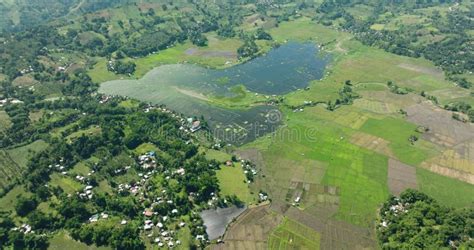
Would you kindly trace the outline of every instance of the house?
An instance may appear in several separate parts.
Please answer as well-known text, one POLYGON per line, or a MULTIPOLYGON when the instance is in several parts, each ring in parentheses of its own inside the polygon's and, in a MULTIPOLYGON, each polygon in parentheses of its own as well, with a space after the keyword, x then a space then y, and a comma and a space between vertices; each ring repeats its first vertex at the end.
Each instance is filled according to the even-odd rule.
POLYGON ((148 210, 146 210, 142 213, 147 217, 151 217, 153 214, 152 210, 146 209, 148 210))
POLYGON ((196 240, 205 240, 205 239, 204 235, 197 235, 196 238, 196 240))
POLYGON ((194 121, 191 126, 190 131, 194 133, 194 132, 198 131, 201 127, 201 124, 199 120, 195 121, 194 121))
POLYGON ((295 200, 294 199, 295 203, 299 203, 301 199, 300 195, 299 197, 298 195, 295 200))
POLYGON ((233 162, 229 160, 226 161, 226 166, 232 166, 233 164, 233 162))
POLYGON ((89 222, 94 223, 92 222, 97 222, 99 218, 99 216, 100 215, 97 214, 93 215, 93 216, 89 218, 89 222))
POLYGON ((185 169, 183 168, 179 168, 178 171, 177 169, 175 173, 180 175, 184 175, 185 173, 185 169))

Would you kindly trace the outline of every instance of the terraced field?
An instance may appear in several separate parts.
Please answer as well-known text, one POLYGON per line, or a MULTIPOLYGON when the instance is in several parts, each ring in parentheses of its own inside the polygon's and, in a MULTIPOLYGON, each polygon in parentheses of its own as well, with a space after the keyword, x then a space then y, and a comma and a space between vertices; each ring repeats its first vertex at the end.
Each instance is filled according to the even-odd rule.
POLYGON ((28 160, 37 152, 44 150, 47 146, 46 142, 39 140, 27 145, 16 148, 4 150, 0 150, 0 188, 4 188, 15 181, 22 176, 23 172, 27 167, 28 160))

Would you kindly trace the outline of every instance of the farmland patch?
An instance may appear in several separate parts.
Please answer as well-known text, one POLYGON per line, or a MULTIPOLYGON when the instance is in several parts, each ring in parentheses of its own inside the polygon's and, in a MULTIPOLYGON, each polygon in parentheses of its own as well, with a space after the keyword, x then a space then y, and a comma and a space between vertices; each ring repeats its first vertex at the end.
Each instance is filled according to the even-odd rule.
POLYGON ((254 250, 267 248, 267 241, 271 232, 279 225, 283 216, 273 212, 269 209, 269 205, 261 206, 250 208, 246 211, 234 222, 229 227, 223 239, 224 243, 213 246, 213 249, 223 250, 224 249, 247 249, 254 250))
POLYGON ((310 228, 304 225, 290 219, 285 218, 282 222, 270 236, 268 242, 268 248, 272 250, 275 249, 288 249, 296 247, 300 247, 304 249, 319 249, 320 239, 320 234, 316 232, 310 228))
POLYGON ((388 162, 388 186, 391 193, 392 194, 397 196, 406 189, 410 188, 413 189, 417 189, 416 169, 413 167, 402 163, 396 160, 390 158, 388 162))
POLYGON ((428 132, 423 135, 428 140, 439 145, 444 146, 451 147, 467 140, 474 138, 474 125, 466 123, 459 122, 453 119, 452 118, 451 112, 445 110, 428 103, 421 103, 410 106, 405 109, 407 113, 407 120, 413 123, 429 128, 428 132))
POLYGON ((382 138, 375 136, 362 132, 355 132, 352 136, 350 140, 353 144, 360 146, 369 150, 371 150, 387 156, 394 157, 394 155, 389 145, 390 142, 382 138))

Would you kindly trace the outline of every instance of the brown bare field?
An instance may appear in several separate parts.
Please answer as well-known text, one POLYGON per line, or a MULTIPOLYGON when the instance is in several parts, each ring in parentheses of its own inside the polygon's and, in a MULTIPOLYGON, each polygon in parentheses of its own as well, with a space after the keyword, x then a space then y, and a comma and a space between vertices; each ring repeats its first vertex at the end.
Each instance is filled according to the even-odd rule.
POLYGON ((31 75, 22 75, 24 76, 20 76, 14 79, 12 83, 14 86, 18 86, 27 87, 32 86, 38 83, 38 81, 34 79, 31 75))
POLYGON ((418 188, 416 176, 416 169, 413 167, 400 162, 391 158, 390 158, 388 162, 388 185, 389 189, 392 194, 397 196, 406 189, 410 188, 412 189, 416 189, 418 188))
POLYGON ((274 202, 277 200, 286 201, 293 201, 297 192, 302 192, 303 198, 305 197, 305 193, 312 193, 311 185, 320 183, 325 173, 326 165, 320 162, 312 160, 301 160, 303 161, 290 160, 286 158, 275 155, 276 159, 272 160, 273 164, 270 168, 266 166, 262 155, 257 149, 248 149, 244 150, 239 150, 234 152, 242 158, 250 160, 260 167, 262 177, 265 176, 264 178, 257 178, 255 182, 252 186, 252 190, 256 192, 259 190, 264 190, 271 191, 271 196, 274 202), (291 176, 287 176, 290 172, 291 176))
POLYGON ((246 22, 252 24, 259 19, 260 19, 261 15, 259 14, 254 14, 249 16, 248 16, 245 21, 246 22))
POLYGON ((185 95, 195 98, 205 101, 209 101, 209 98, 208 98, 204 95, 200 93, 190 90, 180 88, 176 87, 174 87, 177 91, 185 95))
POLYGON ((236 52, 232 51, 220 50, 214 50, 208 51, 200 50, 197 48, 190 48, 185 51, 185 54, 188 55, 198 56, 207 57, 222 57, 231 59, 235 59, 237 55, 236 52))
POLYGON ((335 214, 337 210, 337 208, 333 206, 315 206, 308 210, 303 210, 293 207, 292 207, 284 214, 289 218, 309 227, 318 232, 321 233, 321 242, 320 249, 359 249, 376 248, 376 243, 373 239, 375 238, 373 234, 370 230, 355 226, 345 222, 334 220, 331 216, 335 214))
POLYGON ((458 155, 459 154, 463 159, 466 159, 472 162, 474 162, 474 139, 469 140, 471 141, 467 141, 458 145, 455 146, 454 149, 458 155))
POLYGON ((267 240, 273 229, 279 225, 283 217, 282 215, 274 212, 270 209, 270 204, 257 207, 251 208, 245 212, 233 223, 229 227, 223 239, 224 243, 213 245, 211 249, 266 249, 267 244, 267 240))
POLYGON ((396 106, 389 103, 376 100, 358 99, 356 99, 353 105, 356 107, 372 112, 382 114, 388 114, 395 113, 398 111, 397 110, 396 106))
POLYGON ((466 182, 474 185, 474 174, 472 174, 462 171, 451 168, 440 166, 440 165, 433 162, 422 162, 421 167, 425 168, 435 173, 442 175, 447 176, 466 182))
POLYGON ((423 134, 424 139, 432 142, 442 147, 443 149, 442 153, 427 160, 421 164, 421 166, 436 173, 458 179, 469 183, 474 184, 474 125, 457 121, 452 118, 451 112, 440 108, 428 102, 423 102, 406 108, 407 114, 407 120, 416 124, 423 126, 428 127, 429 131, 423 134))
MULTIPOLYGON (((430 165, 435 164, 440 166, 454 169, 468 173, 474 174, 474 161, 466 157, 473 157, 469 155, 465 156, 460 154, 456 150, 452 149, 448 149, 441 154, 425 162, 430 165)), ((465 146, 465 144, 461 144, 458 146, 462 146, 463 150, 470 148, 471 151, 473 146, 465 146)))
POLYGON ((350 139, 351 143, 362 147, 379 153, 390 157, 395 157, 392 151, 389 146, 389 141, 383 139, 379 137, 375 136, 362 132, 355 132, 350 139))
POLYGON ((381 102, 382 103, 389 103, 389 105, 392 109, 394 108, 395 110, 404 109, 409 106, 419 103, 425 100, 421 96, 413 94, 401 95, 397 95, 388 91, 360 91, 360 93, 364 99, 381 102))
POLYGON ((440 70, 436 68, 430 67, 423 67, 423 66, 406 63, 402 63, 396 66, 398 66, 398 67, 412 71, 425 74, 434 76, 440 78, 444 78, 444 73, 440 70))
POLYGON ((405 109, 407 113, 407 120, 413 123, 427 127, 431 130, 423 136, 428 140, 442 146, 452 147, 453 146, 474 138, 474 125, 457 121, 452 118, 451 112, 445 110, 435 106, 427 102, 422 103, 410 106, 405 109))

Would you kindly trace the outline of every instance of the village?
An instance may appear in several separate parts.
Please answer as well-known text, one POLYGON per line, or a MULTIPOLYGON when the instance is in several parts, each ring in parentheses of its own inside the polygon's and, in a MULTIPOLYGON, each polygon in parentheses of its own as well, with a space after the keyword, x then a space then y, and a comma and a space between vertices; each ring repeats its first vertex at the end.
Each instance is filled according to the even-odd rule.
MULTIPOLYGON (((212 192, 204 206, 189 207, 181 205, 186 203, 193 204, 197 200, 201 199, 199 192, 190 192, 185 196, 187 201, 182 200, 182 195, 175 193, 177 186, 182 184, 187 177, 188 173, 185 166, 175 167, 165 166, 156 151, 149 151, 138 155, 130 155, 133 160, 133 164, 126 164, 121 167, 115 168, 111 174, 116 177, 134 175, 134 180, 118 183, 113 189, 113 194, 122 197, 132 196, 138 200, 142 207, 141 215, 136 217, 117 217, 117 213, 106 211, 99 211, 91 216, 86 223, 92 225, 109 221, 115 221, 117 227, 124 227, 133 222, 139 221, 141 225, 140 229, 142 237, 146 238, 150 243, 160 247, 172 248, 181 245, 183 241, 180 237, 180 230, 191 230, 193 234, 193 240, 204 246, 211 242, 206 231, 206 222, 201 217, 200 210, 211 211, 219 207, 234 206, 226 197, 221 197, 218 192, 212 192)), ((94 176, 98 175, 102 166, 97 163, 92 164, 87 174, 79 174, 71 175, 71 166, 69 166, 60 158, 57 163, 49 165, 49 169, 60 174, 66 178, 70 178, 84 186, 74 194, 68 194, 68 197, 76 196, 85 203, 94 201, 99 188, 94 176)), ((148 105, 142 111, 148 113, 154 110, 165 113, 178 120, 181 125, 179 130, 191 136, 201 129, 201 122, 193 117, 185 118, 163 107, 148 105)), ((240 166, 247 179, 247 183, 251 183, 258 172, 255 165, 246 160, 234 158, 221 163, 213 161, 206 167, 210 168, 227 167, 235 167, 236 163, 240 166)), ((26 224, 17 229, 26 234, 33 232, 32 227, 26 224)), ((268 194, 260 192, 258 202, 268 201, 268 194)), ((101 104, 107 103, 111 97, 104 96, 99 99, 101 104)), ((213 147, 220 148, 220 144, 216 143, 213 147)), ((220 234, 217 240, 221 243, 220 234)), ((191 139, 186 143, 192 143, 191 139)))

